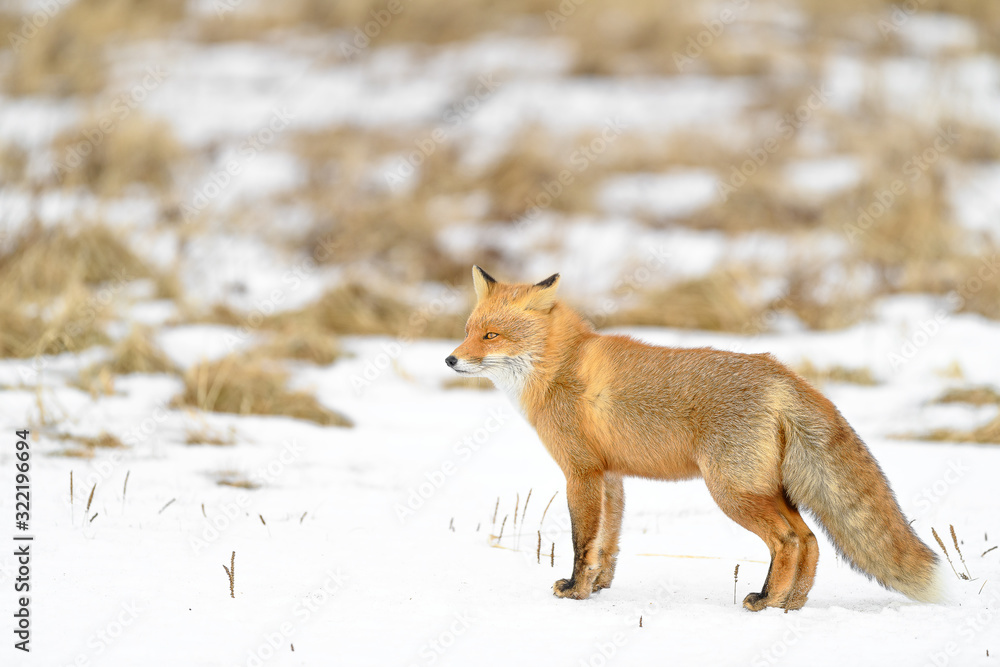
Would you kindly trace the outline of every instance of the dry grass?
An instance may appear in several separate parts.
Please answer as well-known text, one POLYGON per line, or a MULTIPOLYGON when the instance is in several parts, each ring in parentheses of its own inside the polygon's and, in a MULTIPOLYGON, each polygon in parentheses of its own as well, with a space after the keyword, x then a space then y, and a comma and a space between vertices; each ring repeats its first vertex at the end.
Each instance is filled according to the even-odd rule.
POLYGON ((1000 444, 1000 414, 989 422, 979 427, 966 430, 961 429, 943 428, 935 429, 926 434, 910 436, 920 440, 981 444, 1000 444))
POLYGON ((335 335, 316 327, 299 328, 288 326, 267 334, 267 340, 253 350, 252 354, 261 358, 278 359, 297 359, 328 366, 344 356, 338 339, 335 335))
MULTIPOLYGON (((472 178, 464 186, 471 191, 482 191, 489 195, 490 205, 486 214, 487 218, 513 221, 523 216, 528 209, 537 206, 563 212, 587 211, 593 208, 592 194, 603 173, 601 158, 588 162, 586 168, 582 167, 585 154, 576 152, 579 147, 589 145, 592 136, 580 136, 571 141, 557 139, 549 131, 530 126, 506 143, 504 154, 481 173, 472 178), (550 200, 549 206, 542 206, 550 200)), ((461 170, 461 165, 451 165, 452 170, 461 170)))
POLYGON ((108 309, 94 302, 90 291, 77 286, 66 292, 51 310, 42 315, 39 305, 16 301, 20 294, 0 288, 0 297, 0 357, 28 358, 37 355, 52 355, 67 352, 78 352, 95 345, 107 344, 109 339, 104 329, 108 309))
MULTIPOLYGON (((923 434, 903 436, 921 440, 981 444, 1000 444, 1000 413, 991 420, 982 426, 971 429, 939 428, 923 434)), ((1000 406, 1000 393, 992 386, 954 387, 946 391, 933 402, 940 404, 962 403, 980 406, 989 405, 995 405, 1000 406)))
POLYGON ((185 443, 188 445, 230 446, 236 444, 236 436, 235 429, 231 428, 228 433, 222 434, 215 430, 206 426, 199 429, 190 429, 186 432, 185 443))
POLYGON ((113 374, 152 373, 177 373, 179 369, 175 365, 163 352, 155 342, 155 332, 150 328, 140 325, 134 325, 128 334, 113 347, 111 359, 107 363, 107 367, 113 374))
POLYGON ((855 368, 836 365, 823 368, 816 367, 810 360, 805 360, 794 370, 814 384, 818 385, 830 382, 855 384, 865 386, 873 386, 879 384, 869 367, 855 368))
POLYGON ((184 391, 173 400, 175 406, 187 406, 209 411, 239 414, 276 415, 311 421, 324 426, 339 426, 348 427, 354 425, 347 417, 323 406, 309 393, 287 390, 287 375, 276 366, 254 358, 232 355, 213 362, 204 362, 190 369, 184 376, 184 391))
POLYGON ((726 272, 716 271, 705 276, 681 282, 661 290, 649 291, 643 294, 639 305, 612 313, 604 321, 605 326, 622 326, 629 325, 674 327, 714 331, 742 332, 762 310, 747 303, 739 288, 739 278, 726 272))
POLYGON ((994 388, 990 386, 977 386, 973 387, 961 387, 949 389, 943 394, 935 400, 935 403, 945 404, 950 403, 966 403, 976 405, 1000 405, 1000 393, 994 388))
POLYGON ((61 226, 48 228, 36 223, 25 227, 0 257, 0 356, 28 357, 37 354, 53 354, 78 351, 96 344, 105 344, 109 341, 104 331, 104 324, 118 292, 129 282, 138 278, 157 278, 121 239, 120 235, 101 225, 84 225, 71 230, 61 226))
POLYGON ((95 397, 99 395, 109 395, 114 393, 114 376, 138 373, 179 373, 178 369, 166 356, 154 341, 155 332, 147 327, 134 325, 128 334, 114 345, 110 359, 83 369, 80 374, 77 385, 95 397))
POLYGON ((491 390, 495 389, 495 385, 488 378, 482 377, 465 377, 458 376, 445 380, 442 384, 442 388, 448 390, 458 389, 465 390, 491 390))
POLYGON ((224 470, 218 472, 213 475, 218 485, 249 490, 260 488, 260 484, 252 480, 243 473, 238 471, 228 470, 224 470))
POLYGON ((1000 248, 994 247, 990 250, 985 250, 981 256, 966 258, 958 270, 959 274, 949 298, 952 302, 957 303, 959 312, 974 313, 995 320, 1000 320, 1000 259, 1000 248))
POLYGON ((790 269, 787 276, 788 284, 787 292, 777 305, 793 313, 807 327, 814 330, 830 330, 844 328, 860 321, 868 315, 876 292, 856 289, 847 284, 831 284, 830 280, 824 278, 823 267, 804 267, 798 266, 790 269))
POLYGON ((317 301, 299 310, 276 315, 269 324, 283 330, 321 331, 347 335, 390 335, 412 337, 431 337, 448 338, 463 337, 465 318, 462 314, 431 315, 418 307, 413 307, 391 294, 375 290, 361 283, 350 283, 329 290, 317 301))
POLYGON ((48 301, 81 284, 90 287, 106 284, 121 284, 139 278, 151 277, 151 272, 121 239, 122 235, 103 225, 93 224, 73 227, 63 226, 46 227, 36 223, 27 226, 14 241, 12 247, 0 257, 0 283, 5 289, 18 292, 21 300, 36 301, 48 301))
MULTIPOLYGON (((13 50, 13 60, 4 82, 6 90, 14 95, 37 94, 63 96, 95 93, 103 89, 106 81, 106 63, 104 49, 107 44, 163 34, 184 17, 185 3, 153 0, 77 0, 59 8, 36 32, 13 50)), ((36 16, 46 16, 36 8, 25 15, 29 22, 36 16)), ((18 17, 15 30, 4 31, 5 36, 12 32, 21 36, 21 21, 18 17)))
POLYGON ((0 177, 7 185, 15 185, 20 183, 25 180, 28 161, 28 154, 23 148, 15 144, 7 143, 0 145, 0 177))
POLYGON ((54 437, 59 440, 72 443, 73 445, 53 453, 53 455, 71 458, 92 458, 98 449, 121 449, 126 447, 123 442, 116 436, 103 431, 96 436, 78 436, 63 434, 54 437))
POLYGON ((174 184, 173 170, 186 154, 167 122, 151 118, 138 111, 134 111, 119 122, 115 116, 91 119, 76 129, 65 132, 55 139, 53 146, 57 162, 56 175, 61 184, 71 187, 86 187, 103 196, 115 196, 123 194, 129 186, 140 184, 162 193, 171 189, 174 184))
POLYGON ((313 257, 325 257, 324 261, 337 262, 349 261, 382 267, 400 280, 411 282, 429 280, 453 282, 468 270, 454 260, 440 247, 436 238, 439 223, 429 218, 426 201, 406 196, 382 196, 363 199, 348 197, 336 200, 319 200, 316 205, 321 218, 306 241, 306 249, 313 257), (323 244, 332 250, 328 253, 322 253, 323 244))

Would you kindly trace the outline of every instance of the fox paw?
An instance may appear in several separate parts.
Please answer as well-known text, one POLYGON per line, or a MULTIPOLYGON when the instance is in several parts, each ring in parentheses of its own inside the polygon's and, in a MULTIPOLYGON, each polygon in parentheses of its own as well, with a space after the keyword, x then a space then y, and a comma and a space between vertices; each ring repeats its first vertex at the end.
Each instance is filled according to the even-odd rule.
POLYGON ((791 594, 781 597, 752 592, 747 595, 743 602, 743 606, 750 611, 759 611, 767 607, 773 607, 782 608, 788 611, 798 610, 803 607, 806 601, 806 595, 793 595, 791 594))
POLYGON ((750 611, 759 611, 763 609, 767 606, 767 598, 760 593, 750 592, 745 598, 743 602, 743 606, 750 611))
POLYGON ((557 597, 575 599, 581 600, 589 597, 591 591, 586 589, 581 589, 574 580, 560 579, 553 586, 553 592, 557 597))

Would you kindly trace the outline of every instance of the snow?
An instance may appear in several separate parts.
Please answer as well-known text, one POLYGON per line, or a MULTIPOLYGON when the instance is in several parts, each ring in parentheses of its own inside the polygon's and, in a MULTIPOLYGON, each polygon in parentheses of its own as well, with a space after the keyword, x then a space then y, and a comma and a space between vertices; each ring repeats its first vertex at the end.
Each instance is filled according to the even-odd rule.
POLYGON ((792 188, 804 195, 821 200, 832 195, 858 185, 862 179, 861 161, 851 156, 834 156, 822 159, 794 161, 785 167, 785 176, 792 188))
POLYGON ((965 169, 961 179, 954 184, 951 194, 951 200, 957 221, 967 229, 982 233, 1000 242, 1000 226, 996 223, 1000 215, 1000 163, 992 163, 965 169))
POLYGON ((717 199, 718 178, 712 171, 700 169, 658 174, 639 173, 613 177, 604 184, 598 196, 599 203, 608 212, 626 215, 645 214, 660 218, 674 218, 687 216, 714 203, 717 199))
POLYGON ((949 50, 965 50, 974 48, 978 40, 978 31, 976 25, 967 18, 946 14, 925 14, 921 13, 908 16, 895 31, 909 49, 928 55, 932 55, 949 50))

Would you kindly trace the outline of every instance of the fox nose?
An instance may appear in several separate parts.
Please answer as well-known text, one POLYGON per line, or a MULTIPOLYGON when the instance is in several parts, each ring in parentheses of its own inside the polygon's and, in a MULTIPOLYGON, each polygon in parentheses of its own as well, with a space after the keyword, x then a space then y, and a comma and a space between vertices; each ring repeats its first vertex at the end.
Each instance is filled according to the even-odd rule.
POLYGON ((445 360, 446 364, 450 367, 454 368, 458 362, 458 358, 453 355, 449 355, 445 360))

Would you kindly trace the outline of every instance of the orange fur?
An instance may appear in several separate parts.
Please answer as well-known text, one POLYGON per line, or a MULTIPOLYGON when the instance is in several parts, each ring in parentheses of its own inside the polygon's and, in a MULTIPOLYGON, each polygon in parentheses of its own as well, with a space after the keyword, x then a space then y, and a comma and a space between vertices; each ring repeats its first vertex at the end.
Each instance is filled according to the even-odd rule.
POLYGON ((812 586, 818 558, 817 540, 798 512, 798 506, 810 509, 847 559, 861 571, 917 600, 934 600, 938 558, 911 530, 874 458, 833 404, 797 375, 768 354, 747 355, 716 350, 655 347, 625 336, 600 335, 580 316, 555 298, 558 274, 535 285, 499 283, 475 266, 472 275, 479 300, 468 321, 465 340, 446 361, 458 373, 490 376, 520 408, 566 476, 573 535, 574 565, 571 577, 557 581, 553 590, 557 596, 582 599, 612 583, 624 502, 622 476, 675 480, 701 476, 721 509, 736 522, 760 536, 770 549, 771 567, 761 592, 748 594, 743 606, 754 611, 771 605, 793 610, 802 607, 812 586))

